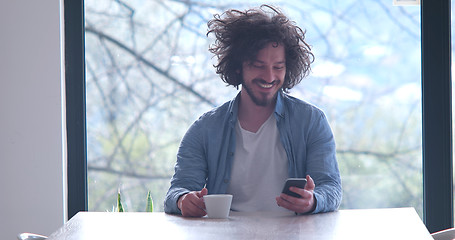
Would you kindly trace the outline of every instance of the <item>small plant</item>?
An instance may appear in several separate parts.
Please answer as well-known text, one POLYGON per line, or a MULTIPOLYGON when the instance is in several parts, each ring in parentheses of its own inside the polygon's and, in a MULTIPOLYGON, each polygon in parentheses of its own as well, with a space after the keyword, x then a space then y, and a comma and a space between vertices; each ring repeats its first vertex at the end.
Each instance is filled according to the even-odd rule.
POLYGON ((152 192, 148 191, 147 198, 146 210, 144 211, 149 212, 153 212, 153 203, 151 195, 151 193, 152 192))
MULTIPOLYGON (((115 209, 113 206, 113 212, 125 212, 125 210, 122 203, 121 199, 121 195, 120 190, 119 188, 117 195, 117 205, 115 209)), ((146 199, 146 203, 145 212, 153 212, 153 200, 151 196, 151 191, 148 191, 146 199)))
POLYGON ((121 202, 121 198, 120 189, 118 190, 117 201, 117 211, 120 212, 124 212, 124 210, 123 206, 121 202))

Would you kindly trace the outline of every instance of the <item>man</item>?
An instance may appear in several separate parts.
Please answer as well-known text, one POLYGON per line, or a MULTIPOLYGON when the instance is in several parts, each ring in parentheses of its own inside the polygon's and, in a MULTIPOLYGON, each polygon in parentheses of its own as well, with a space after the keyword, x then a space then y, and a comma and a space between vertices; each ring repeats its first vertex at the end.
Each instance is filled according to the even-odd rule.
POLYGON ((324 212, 336 210, 341 202, 341 181, 335 154, 335 144, 333 135, 323 112, 312 105, 287 95, 288 91, 297 84, 308 74, 313 58, 309 45, 304 41, 304 32, 277 9, 263 4, 259 9, 252 9, 244 11, 229 10, 221 15, 216 15, 208 24, 209 29, 208 34, 214 34, 216 38, 215 44, 209 50, 218 57, 217 72, 224 82, 237 88, 241 85, 241 90, 236 98, 206 113, 193 123, 183 138, 178 152, 174 175, 165 200, 165 212, 180 214, 191 217, 200 217, 206 214, 202 196, 208 194, 233 193, 232 211, 292 211, 299 214, 324 212), (305 188, 291 188, 300 198, 281 193, 286 178, 306 177, 307 181, 305 188))

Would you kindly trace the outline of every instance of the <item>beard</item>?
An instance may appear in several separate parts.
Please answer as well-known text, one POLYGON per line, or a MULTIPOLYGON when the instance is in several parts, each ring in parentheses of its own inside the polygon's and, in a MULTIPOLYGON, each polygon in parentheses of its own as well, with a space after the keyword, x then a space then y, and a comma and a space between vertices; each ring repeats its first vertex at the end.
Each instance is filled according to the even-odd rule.
MULTIPOLYGON (((242 89, 245 89, 246 93, 257 106, 265 107, 275 102, 278 92, 277 90, 272 97, 268 97, 268 94, 264 93, 260 93, 260 92, 256 95, 255 95, 251 87, 247 84, 243 83, 242 85, 242 89)), ((258 81, 262 81, 258 79, 254 79, 252 84, 256 84, 254 82, 258 81)))

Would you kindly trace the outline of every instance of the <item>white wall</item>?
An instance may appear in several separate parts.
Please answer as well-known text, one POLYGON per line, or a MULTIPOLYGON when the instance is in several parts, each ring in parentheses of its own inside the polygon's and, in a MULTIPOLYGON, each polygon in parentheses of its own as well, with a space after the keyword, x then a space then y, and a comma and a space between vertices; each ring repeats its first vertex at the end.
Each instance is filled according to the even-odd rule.
POLYGON ((63 190, 64 186, 62 152, 62 118, 60 52, 60 0, 0 0, 0 239, 4 240, 15 239, 17 234, 21 232, 32 232, 49 235, 64 223, 64 203, 63 190))

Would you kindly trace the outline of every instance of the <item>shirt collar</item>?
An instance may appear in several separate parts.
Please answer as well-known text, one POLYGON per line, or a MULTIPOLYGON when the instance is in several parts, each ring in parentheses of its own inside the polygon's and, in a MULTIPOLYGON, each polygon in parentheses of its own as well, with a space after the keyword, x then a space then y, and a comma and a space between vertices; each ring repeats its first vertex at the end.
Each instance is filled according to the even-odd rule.
POLYGON ((238 104, 240 100, 240 92, 239 92, 234 99, 230 101, 228 110, 229 108, 230 117, 229 121, 232 127, 233 126, 236 122, 238 114, 238 104))
POLYGON ((275 114, 279 115, 277 116, 284 117, 285 115, 284 108, 284 104, 283 102, 286 97, 285 92, 284 94, 282 90, 280 90, 277 95, 277 100, 275 108, 275 114))

